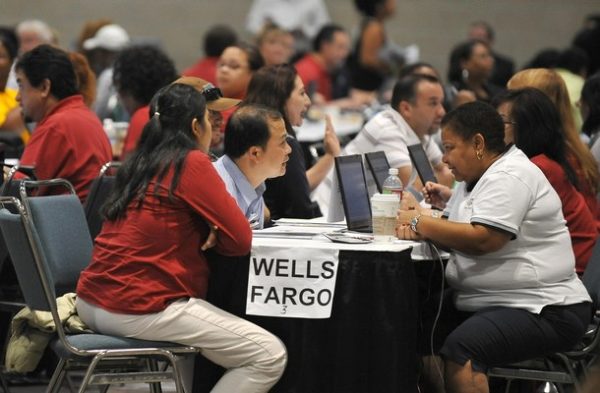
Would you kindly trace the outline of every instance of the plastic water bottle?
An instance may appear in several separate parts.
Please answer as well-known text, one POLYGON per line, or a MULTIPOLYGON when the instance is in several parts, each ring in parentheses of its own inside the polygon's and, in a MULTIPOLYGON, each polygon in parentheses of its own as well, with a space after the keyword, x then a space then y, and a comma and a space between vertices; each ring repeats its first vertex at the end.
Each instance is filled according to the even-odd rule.
POLYGON ((382 186, 382 194, 396 194, 401 200, 403 190, 403 186, 401 181, 398 175, 398 168, 390 168, 388 172, 388 176, 385 180, 382 186))

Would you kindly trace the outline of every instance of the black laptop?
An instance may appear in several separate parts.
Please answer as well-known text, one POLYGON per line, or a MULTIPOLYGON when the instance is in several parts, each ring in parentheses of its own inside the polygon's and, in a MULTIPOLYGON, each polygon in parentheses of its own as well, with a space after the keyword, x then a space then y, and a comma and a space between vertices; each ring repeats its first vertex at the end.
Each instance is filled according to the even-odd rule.
POLYGON ((436 178, 428 158, 421 144, 415 144, 413 145, 409 145, 408 148, 409 154, 413 165, 416 169, 422 184, 425 185, 426 181, 437 182, 436 178))
POLYGON ((376 185, 379 193, 382 193, 382 189, 384 181, 388 177, 389 173, 390 165, 387 159, 385 152, 381 151, 366 153, 365 156, 366 161, 376 185))
POLYGON ((348 230, 359 232, 372 233, 372 215, 369 195, 366 182, 363 165, 362 156, 358 154, 356 155, 340 156, 335 158, 335 167, 345 216, 348 230))

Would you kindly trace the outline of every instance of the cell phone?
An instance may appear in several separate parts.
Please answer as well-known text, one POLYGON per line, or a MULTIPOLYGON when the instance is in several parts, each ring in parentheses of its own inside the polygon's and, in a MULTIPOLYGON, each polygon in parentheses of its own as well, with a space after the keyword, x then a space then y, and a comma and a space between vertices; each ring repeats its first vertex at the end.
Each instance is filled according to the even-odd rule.
POLYGON ((409 145, 408 148, 409 154, 413 165, 416 169, 420 179, 423 185, 429 181, 438 183, 428 158, 424 150, 422 145, 420 144, 409 145))

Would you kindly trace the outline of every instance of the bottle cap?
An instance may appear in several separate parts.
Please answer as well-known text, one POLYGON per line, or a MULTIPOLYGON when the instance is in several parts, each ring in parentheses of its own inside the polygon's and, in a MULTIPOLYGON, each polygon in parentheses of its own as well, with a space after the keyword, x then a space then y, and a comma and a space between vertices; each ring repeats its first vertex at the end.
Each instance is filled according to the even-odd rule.
POLYGON ((396 175, 397 177, 398 173, 398 169, 396 168, 390 168, 388 172, 389 175, 396 175))

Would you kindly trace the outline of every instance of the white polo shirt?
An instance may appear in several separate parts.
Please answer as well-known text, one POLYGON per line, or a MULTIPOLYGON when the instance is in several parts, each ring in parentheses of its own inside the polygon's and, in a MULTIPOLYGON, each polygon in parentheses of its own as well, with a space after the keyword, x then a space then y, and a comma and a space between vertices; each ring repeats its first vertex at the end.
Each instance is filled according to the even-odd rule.
POLYGON ((500 229, 515 236, 502 249, 480 256, 473 256, 455 252, 447 265, 446 276, 451 286, 456 289, 456 307, 465 311, 475 311, 485 307, 500 306, 519 308, 538 314, 545 305, 568 305, 590 300, 587 291, 575 273, 575 261, 570 238, 562 212, 560 199, 542 172, 520 150, 513 146, 484 173, 471 192, 467 191, 465 182, 461 182, 455 190, 444 212, 450 221, 477 223, 500 229))
MULTIPOLYGON (((386 109, 376 114, 350 142, 343 148, 342 155, 361 154, 378 151, 384 151, 391 168, 399 168, 412 165, 407 146, 409 145, 421 143, 429 160, 433 166, 438 165, 442 159, 442 153, 440 149, 430 136, 426 136, 421 140, 399 113, 388 105, 386 109)), ((341 201, 337 192, 333 196, 331 190, 337 190, 337 183, 334 178, 336 172, 332 168, 313 194, 311 198, 318 202, 324 217, 335 216, 337 214, 328 214, 330 206, 341 208, 341 201)), ((376 187, 369 170, 365 167, 368 188, 371 194, 376 192, 376 187)))

